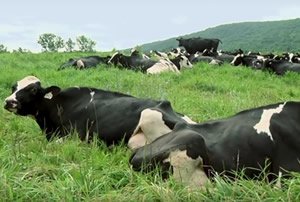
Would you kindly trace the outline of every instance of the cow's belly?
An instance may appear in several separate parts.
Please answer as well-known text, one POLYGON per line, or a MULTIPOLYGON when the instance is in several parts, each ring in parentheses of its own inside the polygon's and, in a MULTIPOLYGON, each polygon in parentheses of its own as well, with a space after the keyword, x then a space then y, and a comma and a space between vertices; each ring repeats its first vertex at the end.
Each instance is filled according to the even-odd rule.
POLYGON ((272 142, 270 141, 268 136, 260 136, 253 130, 249 131, 245 130, 238 133, 230 134, 226 134, 217 141, 212 144, 208 145, 208 149, 210 153, 210 162, 212 169, 219 173, 225 172, 226 173, 233 171, 239 171, 245 169, 245 173, 248 177, 252 177, 260 173, 265 167, 270 162, 272 154, 272 142))

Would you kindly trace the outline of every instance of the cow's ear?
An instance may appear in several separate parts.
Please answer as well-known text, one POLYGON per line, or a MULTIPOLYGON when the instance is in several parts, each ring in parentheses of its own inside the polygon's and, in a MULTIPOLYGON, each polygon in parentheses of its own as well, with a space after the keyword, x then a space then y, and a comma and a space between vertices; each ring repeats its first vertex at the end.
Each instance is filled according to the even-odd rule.
POLYGON ((49 98, 47 99, 51 98, 50 99, 58 94, 61 90, 59 87, 55 86, 52 86, 45 89, 45 98, 49 98))

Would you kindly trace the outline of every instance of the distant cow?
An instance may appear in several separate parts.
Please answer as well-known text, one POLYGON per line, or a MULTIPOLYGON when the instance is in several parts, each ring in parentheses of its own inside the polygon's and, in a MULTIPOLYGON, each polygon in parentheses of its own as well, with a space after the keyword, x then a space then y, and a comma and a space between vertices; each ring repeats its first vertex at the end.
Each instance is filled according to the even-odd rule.
POLYGON ((150 74, 157 74, 163 72, 169 71, 177 73, 180 73, 180 69, 187 67, 191 67, 191 65, 186 57, 185 57, 177 56, 179 57, 174 59, 174 63, 176 60, 176 64, 175 64, 170 60, 167 58, 162 58, 157 61, 158 60, 149 59, 145 59, 144 57, 135 54, 130 56, 123 55, 122 53, 116 52, 111 58, 108 63, 121 66, 128 69, 139 71, 150 74))
POLYGON ((85 56, 87 57, 75 58, 76 59, 71 58, 65 63, 60 66, 59 70, 61 70, 67 67, 72 67, 72 66, 76 68, 77 69, 83 69, 92 67, 96 67, 99 64, 107 64, 107 63, 110 58, 110 56, 105 57, 95 56, 85 56))
MULTIPOLYGON (((148 99, 141 99, 125 94, 88 87, 72 87, 63 90, 56 86, 52 86, 43 88, 39 79, 33 76, 28 76, 17 82, 12 88, 12 94, 5 99, 5 109, 18 115, 33 117, 46 135, 47 141, 55 136, 60 137, 66 136, 74 131, 77 132, 81 140, 91 140, 94 134, 108 145, 124 141, 126 144, 138 125, 141 112, 145 109, 151 107, 155 107, 163 111, 165 108, 169 108, 170 103, 167 101, 159 101, 148 99)), ((169 124, 169 117, 160 116, 156 122, 160 122, 162 126, 165 124, 172 128, 169 124)), ((183 116, 173 111, 172 116, 174 123, 174 118, 178 121, 183 121, 187 119, 183 116)))
POLYGON ((231 63, 231 64, 235 66, 242 65, 247 67, 251 67, 255 69, 263 69, 264 67, 264 60, 262 56, 259 57, 255 55, 249 55, 239 54, 235 56, 231 63))
MULTIPOLYGON (((277 175, 287 174, 290 171, 300 172, 300 165, 299 161, 300 157, 300 102, 285 102, 260 107, 239 112, 235 115, 228 118, 196 124, 189 124, 178 121, 167 123, 170 125, 174 125, 173 130, 171 128, 162 130, 162 134, 169 130, 169 134, 161 135, 160 130, 153 126, 147 120, 150 112, 149 108, 143 111, 138 126, 149 133, 138 133, 136 140, 140 140, 142 135, 146 140, 146 145, 137 149, 135 149, 129 161, 135 171, 151 171, 157 166, 161 166, 164 172, 170 170, 176 180, 192 186, 202 186, 208 181, 210 177, 216 174, 235 178, 237 173, 243 170, 244 177, 258 179, 264 171, 271 181, 275 179, 277 175)), ((167 111, 162 112, 158 109, 153 109, 152 113, 163 113, 163 117, 175 118, 171 109, 167 111)), ((130 142, 134 141, 135 136, 133 136, 130 142)))
POLYGON ((266 60, 265 63, 265 68, 273 72, 278 75, 283 75, 287 72, 289 71, 294 72, 300 73, 300 64, 298 63, 292 63, 288 61, 284 60, 276 60, 272 59, 270 60, 266 60))
POLYGON ((203 52, 206 48, 207 50, 211 50, 216 53, 219 43, 220 42, 222 41, 218 39, 212 39, 197 37, 199 38, 193 38, 185 39, 181 38, 175 39, 179 42, 179 46, 183 46, 189 54, 193 54, 197 52, 198 51, 203 52))

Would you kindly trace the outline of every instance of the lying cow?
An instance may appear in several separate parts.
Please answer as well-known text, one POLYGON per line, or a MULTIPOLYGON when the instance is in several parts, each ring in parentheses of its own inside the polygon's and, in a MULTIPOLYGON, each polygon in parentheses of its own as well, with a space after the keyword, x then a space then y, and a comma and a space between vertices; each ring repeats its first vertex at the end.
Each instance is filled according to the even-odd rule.
POLYGON ((141 71, 148 74, 158 74, 162 72, 170 71, 171 72, 180 73, 179 69, 180 70, 186 67, 191 67, 192 65, 191 64, 186 57, 180 56, 174 59, 175 65, 171 60, 163 58, 162 58, 157 61, 158 60, 149 59, 145 59, 145 58, 141 56, 136 54, 129 56, 123 55, 122 53, 116 52, 111 58, 108 63, 111 64, 118 65, 127 69, 135 70, 137 71, 141 71))
MULTIPOLYGON (((5 99, 5 109, 18 115, 25 116, 30 116, 34 118, 42 130, 46 135, 47 140, 51 140, 54 136, 61 137, 65 136, 74 131, 77 132, 81 140, 90 140, 94 134, 96 135, 108 145, 117 143, 123 140, 127 143, 138 124, 141 112, 145 109, 151 107, 156 107, 162 111, 171 104, 166 101, 159 101, 148 99, 141 99, 128 95, 116 92, 105 91, 100 89, 85 87, 72 87, 63 90, 56 86, 43 88, 39 79, 33 76, 28 76, 17 82, 13 87, 11 95, 5 99)), ((187 118, 177 113, 172 113, 172 118, 178 121, 183 121, 187 118)), ((170 122, 167 117, 160 116, 160 122, 168 124, 170 122)))
MULTIPOLYGON (((285 174, 290 171, 300 172, 300 165, 299 161, 300 157, 300 102, 284 102, 260 107, 243 111, 229 118, 197 124, 189 124, 181 122, 173 122, 168 125, 176 125, 172 128, 164 128, 162 134, 168 131, 170 132, 162 136, 159 130, 147 123, 147 116, 144 116, 143 110, 139 123, 139 128, 144 128, 144 133, 137 133, 137 138, 134 135, 129 142, 138 141, 144 138, 148 144, 135 150, 130 159, 130 163, 135 171, 148 171, 152 170, 157 166, 162 166, 162 170, 171 170, 175 179, 176 180, 192 186, 202 186, 208 181, 210 177, 216 174, 225 175, 231 177, 236 177, 236 171, 243 171, 246 178, 259 178, 264 171, 270 180, 274 180, 275 176, 285 174)), ((167 112, 162 112, 158 109, 153 109, 152 113, 157 112, 163 113, 163 116, 173 118, 173 113, 171 109, 167 112)))
POLYGON ((85 57, 77 58, 75 59, 71 58, 65 63, 60 66, 59 70, 65 69, 67 67, 74 67, 77 69, 83 69, 93 67, 95 67, 100 64, 107 64, 107 63, 110 58, 110 56, 105 57, 95 56, 87 56, 85 57))
POLYGON ((236 55, 230 64, 235 66, 242 65, 247 67, 251 67, 255 69, 263 69, 264 67, 264 61, 265 59, 261 56, 259 57, 255 55, 249 55, 240 54, 236 55))
POLYGON ((283 75, 287 72, 289 71, 294 72, 300 73, 300 64, 298 63, 294 63, 284 60, 275 60, 273 59, 269 60, 269 59, 265 61, 265 68, 273 72, 278 75, 283 75))

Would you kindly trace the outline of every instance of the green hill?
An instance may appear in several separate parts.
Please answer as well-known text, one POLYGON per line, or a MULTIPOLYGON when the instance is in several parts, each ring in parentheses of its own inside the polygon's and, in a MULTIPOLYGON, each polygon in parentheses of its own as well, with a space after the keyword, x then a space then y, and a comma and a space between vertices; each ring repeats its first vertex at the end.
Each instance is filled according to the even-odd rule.
MULTIPOLYGON (((223 43, 219 47, 219 49, 228 50, 232 50, 239 49, 255 51, 269 52, 300 51, 300 18, 290 20, 275 21, 255 22, 247 22, 228 24, 222 25, 215 27, 206 29, 206 30, 189 34, 183 36, 184 38, 195 37, 219 38, 223 43)), ((145 44, 141 46, 142 50, 146 52, 152 50, 167 50, 179 46, 175 38, 171 38, 166 40, 145 44)))

